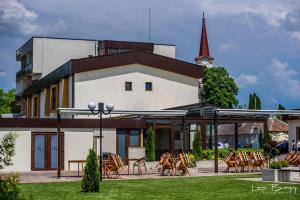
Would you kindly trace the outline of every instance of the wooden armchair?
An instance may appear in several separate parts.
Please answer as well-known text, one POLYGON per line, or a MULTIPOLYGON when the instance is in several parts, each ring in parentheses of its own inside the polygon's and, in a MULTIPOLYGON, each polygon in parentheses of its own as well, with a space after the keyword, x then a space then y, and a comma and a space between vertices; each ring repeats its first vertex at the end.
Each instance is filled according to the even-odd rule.
POLYGON ((245 167, 247 167, 249 172, 251 172, 252 165, 251 167, 251 161, 247 153, 243 152, 241 152, 237 154, 236 161, 237 161, 236 164, 236 173, 240 167, 240 172, 244 171, 245 167))
POLYGON ((227 166, 227 168, 228 169, 224 170, 230 172, 230 168, 234 168, 235 172, 236 170, 236 161, 235 154, 234 152, 230 152, 228 156, 224 158, 224 161, 227 166))
POLYGON ((111 155, 110 159, 111 160, 107 161, 106 166, 106 172, 109 178, 110 177, 114 174, 118 178, 120 178, 120 171, 119 173, 120 169, 121 169, 125 166, 122 160, 119 155, 111 155))
POLYGON ((300 153, 300 152, 296 152, 289 158, 288 162, 290 165, 294 165, 295 161, 297 160, 300 153))
POLYGON ((186 174, 190 175, 188 168, 188 166, 190 162, 189 158, 188 157, 185 153, 182 153, 178 155, 179 161, 177 165, 176 166, 176 171, 177 171, 182 175, 186 174))
POLYGON ((168 175, 172 175, 170 174, 174 173, 175 165, 174 167, 173 157, 172 159, 171 154, 167 154, 162 156, 164 157, 161 159, 162 163, 161 161, 162 170, 161 175, 164 175, 164 173, 167 169, 168 172, 168 175))
POLYGON ((290 160, 289 164, 296 166, 300 165, 300 152, 297 152, 294 157, 290 160))
POLYGON ((256 170, 258 166, 261 170, 265 165, 265 160, 263 156, 260 152, 251 152, 249 157, 251 161, 250 161, 251 163, 250 164, 251 170, 249 171, 254 171, 255 168, 256 170))

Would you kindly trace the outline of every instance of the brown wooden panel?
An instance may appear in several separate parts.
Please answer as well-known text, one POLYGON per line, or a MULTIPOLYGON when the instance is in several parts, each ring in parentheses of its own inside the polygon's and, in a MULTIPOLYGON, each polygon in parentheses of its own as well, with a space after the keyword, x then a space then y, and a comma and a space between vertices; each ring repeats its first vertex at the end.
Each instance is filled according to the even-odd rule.
POLYGON ((62 79, 62 96, 61 94, 62 98, 62 107, 68 107, 69 105, 68 106, 69 100, 69 85, 68 78, 64 79, 62 79))
POLYGON ((44 91, 44 113, 47 117, 50 113, 50 88, 46 88, 44 91))

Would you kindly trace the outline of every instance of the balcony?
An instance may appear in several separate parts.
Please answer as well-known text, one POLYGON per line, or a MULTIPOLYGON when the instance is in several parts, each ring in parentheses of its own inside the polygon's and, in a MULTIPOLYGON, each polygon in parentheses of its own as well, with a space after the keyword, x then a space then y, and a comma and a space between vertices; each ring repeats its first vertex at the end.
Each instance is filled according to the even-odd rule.
POLYGON ((32 73, 33 69, 33 65, 31 64, 29 64, 25 67, 20 69, 16 74, 16 79, 18 79, 24 75, 26 75, 27 73, 27 75, 32 73))

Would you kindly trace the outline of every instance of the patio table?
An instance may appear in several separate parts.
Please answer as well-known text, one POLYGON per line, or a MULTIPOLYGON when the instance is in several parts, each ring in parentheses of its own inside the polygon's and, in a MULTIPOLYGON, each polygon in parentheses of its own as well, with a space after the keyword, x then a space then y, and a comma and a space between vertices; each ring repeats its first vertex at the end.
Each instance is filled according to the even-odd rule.
POLYGON ((83 176, 83 164, 87 161, 83 160, 68 160, 68 176, 70 176, 70 167, 71 163, 77 163, 78 167, 77 168, 77 175, 79 178, 79 166, 81 163, 81 168, 82 174, 83 176))

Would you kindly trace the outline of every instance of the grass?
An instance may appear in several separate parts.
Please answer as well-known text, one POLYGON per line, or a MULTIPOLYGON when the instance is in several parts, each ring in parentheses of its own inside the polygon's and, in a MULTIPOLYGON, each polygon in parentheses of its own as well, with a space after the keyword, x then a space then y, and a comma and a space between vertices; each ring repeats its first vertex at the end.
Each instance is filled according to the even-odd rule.
POLYGON ((45 200, 50 199, 62 199, 66 200, 70 199, 74 200, 81 199, 91 200, 96 199, 151 199, 157 199, 161 200, 168 199, 247 199, 299 199, 300 189, 300 184, 279 184, 280 188, 287 187, 295 187, 297 191, 294 193, 290 194, 288 189, 282 189, 276 192, 272 190, 272 183, 258 182, 242 180, 239 178, 244 177, 256 177, 252 175, 249 176, 226 176, 204 177, 195 177, 177 178, 159 179, 137 180, 122 180, 104 181, 101 185, 99 193, 86 193, 80 192, 81 182, 75 182, 52 183, 26 184, 20 184, 21 192, 26 196, 31 196, 35 199, 41 199, 45 200), (264 191, 257 191, 259 188, 264 189, 262 188, 268 188, 264 191), (257 190, 252 192, 253 188, 257 190))

